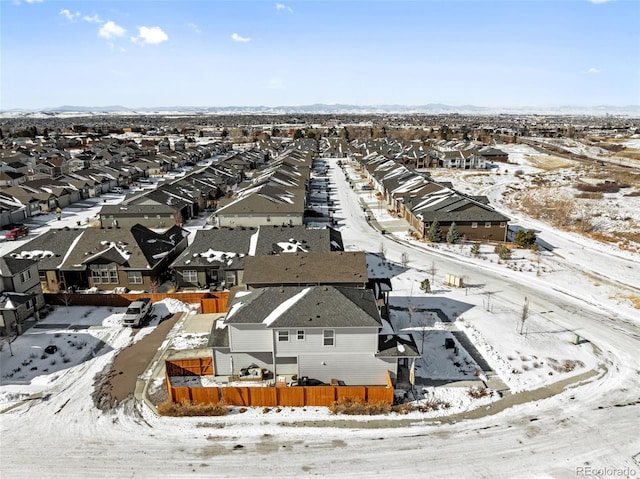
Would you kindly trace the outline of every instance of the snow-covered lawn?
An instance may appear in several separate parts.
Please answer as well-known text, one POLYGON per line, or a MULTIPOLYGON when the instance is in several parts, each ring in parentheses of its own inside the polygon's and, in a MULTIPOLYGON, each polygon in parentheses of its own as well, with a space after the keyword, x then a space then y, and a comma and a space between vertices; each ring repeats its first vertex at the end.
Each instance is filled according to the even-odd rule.
MULTIPOLYGON (((183 311, 188 312, 192 310, 190 306, 174 299, 167 299, 153 304, 152 315, 148 323, 138 330, 124 327, 122 323, 122 317, 126 308, 79 306, 56 306, 42 319, 10 343, 6 339, 1 343, 0 362, 0 406, 10 400, 30 394, 42 392, 54 385, 63 375, 72 374, 79 365, 101 355, 117 352, 127 346, 141 339, 152 331, 160 321, 177 312, 183 311)), ((176 337, 176 344, 184 344, 187 339, 176 337)))

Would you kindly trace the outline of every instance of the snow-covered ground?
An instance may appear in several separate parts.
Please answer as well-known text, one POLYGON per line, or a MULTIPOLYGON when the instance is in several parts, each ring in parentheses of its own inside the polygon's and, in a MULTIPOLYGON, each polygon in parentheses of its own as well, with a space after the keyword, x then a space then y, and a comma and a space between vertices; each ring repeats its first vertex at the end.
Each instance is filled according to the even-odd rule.
MULTIPOLYGON (((474 257, 466 246, 429 246, 406 237, 407 227, 395 226, 384 205, 371 210, 392 234, 383 236, 364 220, 359 200, 369 193, 349 189, 339 168, 331 168, 331 178, 337 188, 339 226, 347 249, 385 254, 379 265, 392 273, 392 323, 398 332, 413 334, 422 347, 421 332, 426 331, 425 348, 443 351, 420 364, 416 376, 425 383, 418 392, 450 404, 447 410, 403 416, 353 417, 331 416, 326 408, 255 408, 242 413, 237 407, 228 417, 184 418, 159 417, 143 404, 128 402, 107 413, 96 409, 91 398, 94 379, 132 339, 130 330, 119 328, 115 317, 83 318, 84 312, 60 319, 46 318, 50 325, 65 324, 64 328, 50 328, 33 343, 34 350, 48 346, 51 340, 73 340, 64 335, 81 332, 97 337, 106 345, 91 357, 80 357, 55 373, 29 377, 0 385, 0 466, 3 477, 159 477, 232 477, 321 475, 325 477, 369 477, 383 473, 464 477, 576 477, 580 468, 614 468, 630 477, 638 477, 640 442, 637 437, 640 385, 638 310, 624 296, 640 289, 639 260, 635 254, 539 224, 539 237, 554 248, 533 259, 527 251, 514 251, 514 260, 501 263, 490 249, 474 257), (454 358, 441 346, 445 333, 466 332, 491 368, 515 394, 511 407, 503 410, 495 395, 472 400, 464 387, 440 387, 428 383, 456 372, 455 380, 470 379, 477 368, 469 354, 454 358), (552 383, 595 369, 597 376, 579 381, 564 392, 552 383), (447 272, 464 278, 467 288, 450 288, 442 282, 447 272), (420 292, 419 283, 434 274, 431 294, 420 292), (520 335, 520 319, 526 297, 530 314, 520 335), (68 325, 89 321, 88 329, 68 331, 68 325), (447 418, 454 411, 476 419, 447 418), (451 321, 443 321, 439 314, 423 310, 439 310, 451 321), (572 361, 573 371, 558 372, 567 368, 564 361, 572 361), (573 345, 575 333, 584 340, 573 345)), ((10 356, 6 346, 0 353, 3 373, 21 367, 24 360, 37 359, 38 370, 53 366, 39 357, 10 356)), ((202 346, 202 338, 168 337, 174 347, 202 346)), ((20 346, 27 334, 13 341, 12 348, 20 346)), ((522 218, 523 226, 534 223, 522 218)))

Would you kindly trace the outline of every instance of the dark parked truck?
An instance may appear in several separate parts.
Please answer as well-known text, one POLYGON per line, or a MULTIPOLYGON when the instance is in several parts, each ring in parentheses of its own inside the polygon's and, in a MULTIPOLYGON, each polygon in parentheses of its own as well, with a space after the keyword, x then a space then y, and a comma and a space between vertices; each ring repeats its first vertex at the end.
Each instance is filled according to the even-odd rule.
POLYGON ((138 327, 143 324, 144 321, 150 313, 152 306, 150 298, 139 298, 129 305, 123 317, 123 326, 138 327))

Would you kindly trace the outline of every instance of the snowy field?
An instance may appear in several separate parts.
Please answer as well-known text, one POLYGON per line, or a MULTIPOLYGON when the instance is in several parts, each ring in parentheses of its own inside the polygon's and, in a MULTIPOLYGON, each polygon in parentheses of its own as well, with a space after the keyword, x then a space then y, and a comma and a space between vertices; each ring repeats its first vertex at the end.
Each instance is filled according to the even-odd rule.
MULTIPOLYGON (((338 227, 348 250, 368 250, 371 273, 388 273, 392 276, 391 323, 398 334, 413 334, 419 347, 431 351, 416 366, 416 392, 423 403, 435 398, 449 407, 428 413, 369 417, 332 416, 326 408, 255 408, 242 412, 235 407, 227 417, 185 418, 159 417, 143 403, 127 401, 108 413, 96 409, 91 398, 95 377, 111 363, 117 352, 144 335, 145 327, 135 334, 119 325, 120 311, 56 310, 42 321, 46 328, 33 328, 12 343, 13 357, 5 344, 0 353, 0 441, 0 469, 3 477, 297 477, 304 475, 371 477, 383 474, 446 477, 576 477, 576 467, 620 468, 630 477, 639 476, 637 419, 640 415, 639 315, 632 298, 640 288, 639 255, 514 215, 519 226, 535 228, 548 248, 539 256, 516 249, 511 261, 500 261, 488 246, 473 256, 469 246, 432 246, 407 238, 407 227, 388 215, 383 204, 370 210, 391 234, 383 236, 364 220, 359 200, 369 201, 368 192, 350 190, 340 169, 333 167, 330 172, 336 191, 338 227), (509 392, 501 402, 495 393, 475 400, 468 395, 468 384, 480 384, 500 379, 509 392), (443 347, 444 340, 464 333, 477 350, 473 355, 459 344, 458 355, 443 347), (463 276, 467 288, 453 288, 443 284, 445 273, 463 276), (420 291, 421 280, 433 277, 431 294, 420 291), (531 311, 524 325, 519 322, 526 297, 531 311), (60 349, 42 360, 43 350, 54 342, 60 349)), ((205 337, 173 333, 163 344, 177 349, 203 346, 205 337)), ((495 183, 474 184, 469 176, 468 186, 497 199, 502 196, 495 183)), ((162 387, 162 380, 155 380, 150 389, 162 387)), ((154 309, 158 319, 166 313, 154 309)), ((496 206, 510 211, 502 201, 496 206)), ((187 227, 202 227, 200 221, 187 227)), ((169 313, 176 305, 165 305, 169 313)))

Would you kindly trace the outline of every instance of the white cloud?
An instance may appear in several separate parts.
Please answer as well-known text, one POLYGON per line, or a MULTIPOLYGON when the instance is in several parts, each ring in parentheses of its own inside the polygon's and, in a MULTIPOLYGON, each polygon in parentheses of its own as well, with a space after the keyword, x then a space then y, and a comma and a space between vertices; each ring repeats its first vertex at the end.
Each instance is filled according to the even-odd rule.
POLYGON ((283 83, 281 79, 276 78, 272 79, 271 79, 268 85, 268 88, 274 90, 285 90, 285 88, 283 83))
POLYGON ((592 67, 587 70, 587 73, 593 74, 597 74, 603 72, 603 71, 604 70, 600 69, 593 67, 592 67))
POLYGON ((82 17, 83 21, 90 23, 103 23, 103 22, 99 17, 99 16, 95 14, 90 16, 89 15, 85 15, 82 17))
POLYGON ((192 29, 195 33, 200 34, 201 32, 201 31, 197 25, 193 23, 188 23, 187 26, 192 29))
POLYGON ((150 44, 158 44, 168 40, 168 35, 159 27, 149 27, 143 26, 139 28, 139 36, 131 40, 137 43, 150 44))
POLYGON ((247 37, 243 37, 236 33, 234 33, 231 35, 231 39, 236 42, 250 42, 251 40, 251 38, 247 37))
POLYGON ((75 21, 76 20, 80 17, 80 13, 78 12, 73 13, 69 10, 67 9, 64 9, 60 10, 59 15, 61 15, 71 22, 75 21))
POLYGON ((607 3, 613 0, 588 0, 592 3, 597 4, 607 3))
POLYGON ((74 22, 81 19, 83 21, 89 23, 96 23, 100 24, 104 22, 95 14, 90 16, 88 15, 81 15, 81 13, 77 11, 72 13, 69 9, 63 9, 58 13, 71 22, 74 22))
POLYGON ((44 1, 42 0, 26 0, 26 3, 31 3, 29 4, 36 3, 41 3, 44 1))
POLYGON ((103 38, 110 39, 116 37, 121 37, 125 35, 126 31, 124 28, 118 25, 112 21, 108 21, 100 27, 98 35, 103 38))
POLYGON ((288 11, 289 13, 293 13, 293 9, 290 7, 280 3, 277 3, 276 5, 276 9, 279 11, 288 11))

